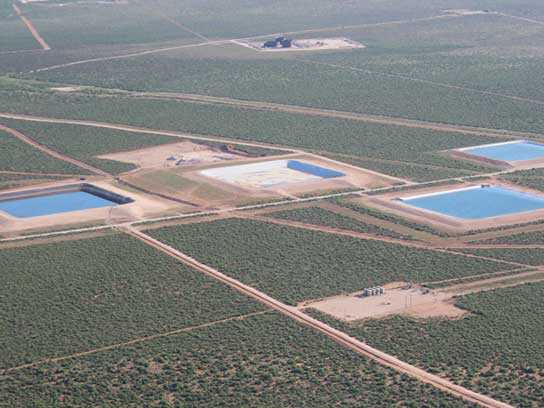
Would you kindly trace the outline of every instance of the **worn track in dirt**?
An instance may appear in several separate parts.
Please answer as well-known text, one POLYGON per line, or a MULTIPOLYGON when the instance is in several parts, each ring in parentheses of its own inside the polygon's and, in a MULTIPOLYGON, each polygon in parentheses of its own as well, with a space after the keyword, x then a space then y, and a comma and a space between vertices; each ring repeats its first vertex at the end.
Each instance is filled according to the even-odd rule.
POLYGON ((42 49, 46 51, 52 49, 49 45, 39 33, 30 20, 25 16, 20 8, 14 3, 12 5, 15 12, 19 17, 28 29, 32 35, 42 48, 42 49))

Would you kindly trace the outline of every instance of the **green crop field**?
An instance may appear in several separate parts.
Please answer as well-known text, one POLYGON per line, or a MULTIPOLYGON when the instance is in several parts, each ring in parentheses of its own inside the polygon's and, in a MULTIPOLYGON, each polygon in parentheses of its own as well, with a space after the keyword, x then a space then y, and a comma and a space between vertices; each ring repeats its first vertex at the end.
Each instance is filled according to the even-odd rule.
POLYGON ((69 163, 59 160, 48 155, 21 141, 5 131, 0 130, 0 171, 28 172, 45 173, 76 174, 85 174, 89 172, 69 163))
POLYGON ((531 188, 537 190, 544 191, 544 169, 534 169, 518 171, 501 176, 502 179, 506 181, 521 185, 521 186, 531 188))
POLYGON ((23 185, 29 182, 51 181, 54 180, 61 179, 64 177, 60 177, 44 175, 15 174, 11 173, 0 173, 0 190, 15 187, 19 185, 23 185))
POLYGON ((540 248, 499 248, 495 249, 463 249, 462 252, 468 253, 511 262, 515 262, 526 265, 534 265, 532 266, 544 265, 544 251, 540 248))
POLYGON ((114 44, 126 45, 142 43, 155 44, 166 41, 177 44, 185 42, 196 43, 203 41, 192 30, 213 39, 242 37, 315 27, 330 27, 348 22, 354 24, 379 22, 384 20, 431 15, 440 9, 421 6, 417 0, 411 0, 392 10, 389 5, 376 2, 368 6, 346 4, 341 7, 327 0, 307 0, 301 1, 283 0, 272 3, 262 0, 249 3, 238 0, 219 2, 184 1, 181 6, 176 0, 159 0, 152 6, 146 0, 133 0, 128 3, 116 2, 109 4, 103 2, 53 1, 45 6, 38 3, 21 5, 22 10, 33 22, 42 35, 56 48, 68 48, 106 46, 114 44), (308 8, 313 10, 310 18, 308 8))
POLYGON ((544 295, 544 284, 538 283, 457 297, 456 305, 471 312, 468 316, 458 320, 438 319, 421 320, 403 317, 394 317, 381 320, 371 320, 358 324, 346 325, 320 314, 320 318, 380 349, 395 355, 404 360, 451 379, 456 383, 494 397, 518 407, 538 407, 544 398, 544 389, 542 385, 542 374, 544 370, 544 352, 540 345, 544 332, 544 327, 540 321, 544 308, 541 300, 544 295))
POLYGON ((262 309, 259 305, 198 272, 192 270, 132 238, 122 235, 111 235, 102 237, 0 250, 1 283, 0 288, 0 347, 2 351, 0 358, 0 368, 6 368, 46 358, 70 354, 150 335, 249 313, 262 309))
MULTIPOLYGON (((490 14, 477 16, 453 17, 394 25, 326 30, 315 33, 302 33, 302 37, 323 36, 333 37, 344 36, 363 42, 367 48, 347 52, 266 54, 232 45, 222 45, 180 49, 165 53, 119 60, 100 61, 31 74, 27 78, 136 90, 194 93, 326 108, 492 128, 542 132, 544 125, 541 118, 543 94, 539 86, 542 73, 542 54, 533 51, 544 39, 539 26, 508 17, 490 14)), ((497 9, 496 4, 489 8, 497 9)))
POLYGON ((3 375, 0 391, 3 397, 0 406, 121 406, 125 407, 158 406, 238 407, 245 406, 290 407, 364 406, 443 407, 458 407, 473 406, 389 369, 384 368, 353 352, 342 348, 328 338, 273 313, 235 321, 227 322, 177 335, 54 363, 47 363, 3 375))
POLYGON ((27 4, 20 7, 31 20, 39 32, 54 49, 71 49, 85 46, 90 47, 98 45, 106 46, 124 44, 152 43, 159 41, 175 40, 189 42, 196 42, 196 38, 191 34, 181 29, 167 20, 160 13, 154 13, 153 9, 138 1, 125 4, 88 3, 87 5, 74 1, 68 2, 62 1, 62 5, 51 3, 48 7, 38 4, 27 4))
POLYGON ((395 177, 423 182, 435 181, 471 175, 478 173, 483 173, 492 172, 493 168, 473 165, 467 165, 467 163, 454 160, 428 152, 421 154, 420 159, 423 158, 426 160, 410 161, 397 161, 393 158, 388 159, 362 158, 352 156, 324 153, 326 157, 360 167, 369 169, 395 177), (432 157, 434 164, 423 164, 432 157))
POLYGON ((60 152, 111 173, 119 173, 131 170, 136 167, 131 164, 95 158, 99 155, 121 151, 133 150, 162 144, 179 142, 184 140, 178 138, 159 135, 151 135, 140 133, 120 131, 82 126, 55 124, 10 120, 4 120, 6 125, 19 131, 40 143, 56 151, 60 152))
POLYGON ((185 92, 314 107, 408 118, 421 120, 492 128, 540 132, 544 131, 544 122, 541 118, 544 108, 540 103, 520 101, 483 94, 459 88, 450 88, 438 85, 370 72, 364 69, 340 68, 336 64, 305 59, 281 58, 271 58, 264 64, 262 58, 244 59, 192 59, 165 57, 157 70, 153 71, 153 76, 163 75, 154 81, 143 73, 150 65, 155 66, 155 56, 93 63, 23 76, 27 78, 67 83, 87 84, 111 88, 152 91, 185 92), (523 117, 530 117, 532 122, 523 121, 523 117), (319 87, 312 86, 315 82, 320 83, 319 87), (242 78, 239 72, 246 72, 242 78))
MULTIPOLYGON (((9 18, 0 18, 0 23, 4 32, 0 40, 0 53, 4 53, 9 56, 13 51, 22 50, 29 50, 38 49, 39 45, 18 17, 12 16, 9 18)), ((2 56, 2 60, 6 57, 2 56)))
POLYGON ((371 224, 356 220, 347 216, 343 215, 317 207, 304 208, 280 211, 267 214, 269 216, 280 219, 305 223, 316 225, 323 225, 323 226, 377 235, 399 239, 412 239, 411 237, 397 233, 388 229, 371 224))
POLYGON ((206 222, 168 227, 149 231, 150 235, 189 254, 199 260, 214 267, 223 272, 286 302, 293 304, 305 300, 329 296, 344 292, 353 292, 369 286, 379 285, 394 281, 432 281, 513 269, 511 265, 445 253, 376 241, 365 240, 248 220, 228 219, 214 222, 206 222), (402 264, 398 263, 399 258, 403 260, 402 264))
POLYGON ((535 232, 530 232, 508 235, 500 237, 482 240, 471 242, 477 244, 502 244, 525 245, 544 245, 544 231, 533 231, 535 232))
POLYGON ((0 59, 9 59, 13 51, 24 50, 38 49, 39 46, 21 20, 14 11, 11 0, 0 0, 0 25, 2 28, 2 35, 0 38, 0 54, 4 54, 0 59))

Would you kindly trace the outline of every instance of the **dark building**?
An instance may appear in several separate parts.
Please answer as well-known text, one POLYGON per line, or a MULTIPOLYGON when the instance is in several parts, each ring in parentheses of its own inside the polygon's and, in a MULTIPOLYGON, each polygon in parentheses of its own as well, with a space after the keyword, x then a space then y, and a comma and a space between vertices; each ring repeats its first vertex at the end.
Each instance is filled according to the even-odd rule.
POLYGON ((263 45, 264 48, 275 48, 277 47, 277 43, 276 40, 268 40, 270 41, 266 41, 263 45))
POLYGON ((264 43, 263 46, 265 48, 276 48, 281 45, 281 48, 290 48, 292 45, 292 39, 281 36, 273 40, 269 40, 264 43))

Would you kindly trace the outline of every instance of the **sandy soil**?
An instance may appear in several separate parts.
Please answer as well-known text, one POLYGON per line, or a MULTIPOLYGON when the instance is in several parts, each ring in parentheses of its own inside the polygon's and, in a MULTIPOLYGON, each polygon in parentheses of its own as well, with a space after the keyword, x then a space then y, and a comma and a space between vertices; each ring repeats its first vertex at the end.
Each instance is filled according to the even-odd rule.
POLYGON ((233 186, 206 178, 195 178, 191 176, 192 172, 187 172, 183 169, 175 168, 170 169, 144 170, 122 176, 123 180, 141 188, 160 194, 190 202, 203 208, 216 208, 229 207, 235 205, 240 202, 253 198, 257 198, 263 200, 271 199, 273 194, 251 194, 246 191, 233 186))
POLYGON ((66 86, 64 87, 51 87, 50 89, 54 91, 61 92, 76 92, 81 91, 82 87, 76 86, 66 86))
POLYGON ((337 296, 314 302, 301 305, 302 308, 312 308, 344 321, 348 322, 371 318, 381 318, 391 315, 401 314, 421 318, 439 317, 458 318, 463 316, 468 312, 455 306, 454 301, 451 294, 435 291, 430 291, 419 286, 411 287, 406 284, 390 288, 386 287, 385 294, 363 298, 358 296, 361 292, 348 295, 337 296))
POLYGON ((418 285, 413 285, 403 282, 395 282, 385 285, 385 294, 367 297, 360 297, 361 291, 352 294, 335 296, 320 300, 304 302, 297 306, 301 309, 311 308, 332 316, 343 321, 350 322, 368 319, 376 319, 394 315, 402 315, 420 318, 444 317, 449 318, 461 318, 470 312, 455 306, 455 297, 473 293, 520 285, 532 282, 540 282, 544 280, 544 270, 539 269, 518 273, 507 273, 501 276, 483 277, 479 280, 456 284, 435 290, 431 290, 418 285))
POLYGON ((444 13, 460 16, 483 15, 481 14, 494 14, 496 13, 490 11, 484 10, 459 9, 448 9, 443 11, 446 12, 444 13))
POLYGON ((168 168, 184 166, 192 166, 209 163, 232 160, 242 157, 233 153, 223 152, 218 149, 214 149, 208 146, 191 142, 181 142, 130 151, 109 154, 98 156, 98 158, 112 160, 134 164, 141 168, 168 168))
POLYGON ((254 41, 232 40, 235 44, 261 52, 285 52, 308 51, 334 50, 353 49, 358 49, 365 48, 364 44, 345 38, 338 37, 334 38, 323 38, 301 39, 293 40, 291 47, 287 48, 263 48, 263 41, 254 41))

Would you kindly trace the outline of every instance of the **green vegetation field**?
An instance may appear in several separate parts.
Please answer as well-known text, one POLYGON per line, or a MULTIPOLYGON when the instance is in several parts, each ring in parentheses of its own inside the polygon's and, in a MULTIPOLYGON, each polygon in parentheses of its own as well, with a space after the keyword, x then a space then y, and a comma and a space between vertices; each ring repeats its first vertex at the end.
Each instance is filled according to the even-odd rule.
POLYGON ((62 177, 47 176, 20 174, 0 173, 0 189, 6 189, 30 182, 50 181, 58 179, 62 179, 62 177))
POLYGON ((54 158, 19 140, 7 132, 0 130, 0 171, 6 171, 25 172, 48 173, 73 174, 85 174, 87 171, 69 163, 54 158))
POLYGON ((0 406, 48 407, 53 406, 81 406, 166 407, 170 406, 205 407, 324 407, 337 406, 354 407, 369 406, 438 407, 459 407, 472 406, 415 380, 380 366, 342 347, 325 337, 286 318, 271 313, 264 315, 219 324, 190 332, 55 363, 48 363, 6 374, 0 384, 0 392, 3 396, 0 406))
POLYGON ((119 173, 131 170, 136 167, 132 164, 96 158, 95 156, 114 152, 138 149, 162 144, 179 142, 184 140, 178 138, 159 135, 152 135, 81 126, 33 122, 13 120, 3 120, 5 124, 10 127, 16 129, 40 143, 56 151, 60 152, 111 173, 119 173))
POLYGON ((0 38, 0 53, 5 53, 0 59, 8 59, 12 51, 23 50, 38 49, 39 46, 21 20, 15 13, 13 9, 11 0, 0 0, 0 25, 2 28, 2 35, 0 38))
MULTIPOLYGON (((0 38, 0 52, 4 53, 9 56, 11 51, 24 50, 28 50, 39 49, 40 47, 28 30, 23 24, 19 17, 13 15, 8 18, 0 18, 0 23, 2 26, 3 34, 0 38)), ((2 58, 6 58, 3 55, 2 58)))
POLYGON ((365 240, 247 220, 227 219, 214 222, 206 222, 169 227, 147 231, 154 237, 239 280, 285 302, 293 304, 305 300, 324 297, 344 292, 353 292, 362 288, 399 280, 412 281, 433 281, 512 269, 513 267, 503 263, 463 257, 463 256, 375 241, 365 240))
MULTIPOLYGON (((544 123, 542 119, 544 95, 540 86, 542 71, 542 54, 533 50, 541 45, 543 37, 540 26, 502 16, 486 15, 482 16, 455 17, 387 26, 350 28, 308 33, 302 36, 346 36, 362 42, 367 48, 346 52, 265 54, 233 45, 225 45, 175 50, 171 52, 119 60, 101 61, 31 74, 27 78, 134 90, 184 92, 249 99, 410 118, 431 121, 512 130, 543 132, 544 123), (510 96, 519 96, 528 100, 514 99, 510 96)), ((501 9, 503 5, 493 4, 490 9, 501 9)), ((481 6, 472 3, 469 8, 481 6)))
POLYGON ((524 245, 537 244, 544 245, 544 231, 535 231, 533 232, 529 232, 510 235, 489 239, 477 241, 473 241, 473 243, 482 244, 503 244, 524 245))
POLYGON ((404 360, 451 379, 459 384, 494 397, 518 407, 539 407, 544 397, 543 377, 544 369, 544 354, 541 344, 544 333, 541 317, 544 312, 542 300, 544 293, 544 284, 539 283, 463 296, 457 299, 457 305, 472 312, 461 320, 438 319, 420 320, 402 317, 396 317, 380 320, 370 320, 360 324, 346 325, 322 315, 318 317, 381 349, 393 354, 404 360))
POLYGON ((70 354, 137 338, 261 310, 261 306, 198 272, 192 270, 136 240, 123 234, 1 250, 0 255, 0 350, 0 368, 6 368, 46 358, 70 354))
POLYGON ((53 0, 46 6, 39 4, 27 4, 21 7, 45 38, 56 48, 66 48, 106 46, 116 44, 124 45, 146 43, 158 46, 167 41, 176 44, 187 42, 198 43, 204 41, 188 30, 194 30, 213 39, 242 37, 299 29, 334 26, 349 23, 353 24, 368 23, 433 14, 438 8, 421 6, 417 0, 411 0, 394 9, 377 1, 370 5, 346 4, 341 7, 328 0, 306 0, 302 1, 284 0, 271 3, 264 0, 256 0, 250 3, 237 0, 230 0, 217 3, 194 0, 184 1, 182 5, 176 0, 159 0, 152 5, 146 0, 133 0, 128 3, 120 2, 115 3, 66 1, 53 0), (308 15, 308 9, 312 10, 310 19, 308 15))
POLYGON ((343 215, 317 207, 310 207, 297 209, 279 211, 267 214, 269 216, 280 219, 318 225, 347 230, 378 235, 400 239, 405 239, 410 240, 412 238, 381 227, 356 220, 347 216, 343 215))
POLYGON ((501 176, 502 179, 519 185, 537 190, 544 191, 544 169, 531 169, 529 170, 517 171, 512 173, 501 176))
POLYGON ((338 205, 360 213, 366 215, 386 221, 394 223, 413 229, 417 231, 421 231, 440 236, 447 236, 447 233, 437 230, 425 224, 419 224, 393 214, 384 212, 367 206, 354 200, 338 198, 331 201, 338 205))
POLYGON ((437 152, 442 150, 494 142, 495 138, 393 126, 370 124, 341 119, 313 117, 297 114, 255 111, 216 105, 205 105, 186 102, 132 98, 109 94, 71 94, 51 92, 41 87, 32 88, 30 83, 22 83, 20 89, 11 81, 0 82, 0 94, 9 97, 9 103, 0 101, 0 111, 34 114, 61 118, 82 119, 119 123, 158 129, 176 130, 248 141, 255 141, 305 149, 332 155, 337 159, 356 164, 359 159, 365 167, 397 176, 425 180, 430 180, 474 174, 494 170, 467 162, 453 159, 437 152))
POLYGON ((544 251, 540 248, 499 248, 495 249, 463 249, 462 252, 493 258, 506 261, 515 262, 527 265, 534 265, 532 266, 544 265, 544 251))

